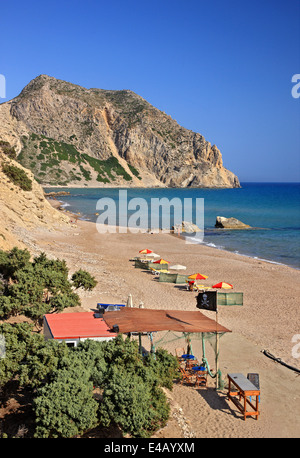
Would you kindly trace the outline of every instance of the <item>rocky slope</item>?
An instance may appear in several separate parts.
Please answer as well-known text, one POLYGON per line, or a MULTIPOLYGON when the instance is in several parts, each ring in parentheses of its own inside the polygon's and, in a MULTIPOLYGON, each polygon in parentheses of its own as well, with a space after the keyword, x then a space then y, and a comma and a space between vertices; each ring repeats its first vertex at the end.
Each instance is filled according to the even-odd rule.
POLYGON ((42 228, 53 229, 56 227, 64 227, 70 224, 67 216, 52 207, 45 197, 42 187, 36 182, 32 173, 21 166, 20 164, 3 154, 0 147, 0 249, 8 250, 16 246, 20 248, 26 247, 22 241, 23 237, 22 235, 23 231, 29 231, 35 228, 42 228), (4 171, 3 165, 11 167, 17 168, 25 173, 31 188, 30 190, 24 190, 10 177, 4 171))
POLYGON ((205 140, 203 136, 180 126, 175 120, 151 105, 141 97, 128 90, 115 91, 96 89, 88 89, 45 75, 41 75, 30 82, 16 98, 0 105, 0 139, 11 142, 18 154, 17 160, 32 171, 39 182, 44 185, 115 186, 222 187, 239 187, 239 180, 233 173, 224 168, 221 154, 218 148, 205 140))

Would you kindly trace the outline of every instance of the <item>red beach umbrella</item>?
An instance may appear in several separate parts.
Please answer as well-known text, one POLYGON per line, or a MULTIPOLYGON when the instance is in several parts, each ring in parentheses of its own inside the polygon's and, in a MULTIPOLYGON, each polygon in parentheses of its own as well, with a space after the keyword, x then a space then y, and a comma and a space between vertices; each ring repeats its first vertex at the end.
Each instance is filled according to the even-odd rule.
POLYGON ((144 250, 140 250, 139 253, 144 254, 149 254, 153 252, 152 250, 146 249, 142 249, 144 250))
POLYGON ((212 286, 212 288, 217 288, 232 289, 233 287, 234 286, 225 282, 221 282, 219 283, 218 283, 212 286))
POLYGON ((199 273, 195 273, 195 274, 189 276, 188 278, 194 280, 203 280, 208 278, 208 277, 199 273))
POLYGON ((157 260, 159 261, 154 261, 154 263, 163 264, 169 264, 169 262, 162 259, 157 260))

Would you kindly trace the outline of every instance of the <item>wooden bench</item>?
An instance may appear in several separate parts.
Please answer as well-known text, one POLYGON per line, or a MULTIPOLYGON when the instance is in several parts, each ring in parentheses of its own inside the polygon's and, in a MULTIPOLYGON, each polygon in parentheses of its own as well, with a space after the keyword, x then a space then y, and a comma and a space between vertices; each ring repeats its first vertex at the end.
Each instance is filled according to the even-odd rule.
POLYGON ((259 401, 260 391, 255 385, 242 374, 238 373, 231 373, 227 374, 229 382, 228 393, 227 392, 228 397, 236 406, 243 414, 245 421, 247 416, 256 416, 256 420, 258 420, 259 411, 258 410, 258 405, 259 401), (255 405, 246 397, 255 396, 256 398, 255 405), (247 411, 247 405, 251 405, 250 406, 254 411, 247 411), (235 396, 239 396, 239 401, 235 396))

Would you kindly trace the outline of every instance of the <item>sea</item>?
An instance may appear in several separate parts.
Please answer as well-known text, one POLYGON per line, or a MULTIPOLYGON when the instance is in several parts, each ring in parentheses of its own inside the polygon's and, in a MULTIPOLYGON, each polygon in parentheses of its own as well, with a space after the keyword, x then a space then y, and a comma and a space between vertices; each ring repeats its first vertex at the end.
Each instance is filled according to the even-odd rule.
MULTIPOLYGON (((205 231, 193 236, 193 243, 198 243, 273 263, 287 265, 300 270, 300 183, 241 183, 241 188, 227 189, 185 188, 44 188, 45 192, 69 191, 70 195, 65 195, 57 198, 67 210, 80 214, 78 218, 93 222, 103 222, 109 224, 123 225, 127 218, 129 228, 133 225, 143 228, 153 229, 152 219, 155 207, 153 203, 164 201, 181 203, 183 220, 186 213, 190 216, 189 220, 199 225, 205 231), (233 217, 251 226, 249 230, 228 230, 215 228, 216 216, 233 217)), ((166 227, 166 220, 161 211, 158 220, 159 228, 168 229, 173 225, 178 215, 171 204, 170 209, 169 227, 166 227)))

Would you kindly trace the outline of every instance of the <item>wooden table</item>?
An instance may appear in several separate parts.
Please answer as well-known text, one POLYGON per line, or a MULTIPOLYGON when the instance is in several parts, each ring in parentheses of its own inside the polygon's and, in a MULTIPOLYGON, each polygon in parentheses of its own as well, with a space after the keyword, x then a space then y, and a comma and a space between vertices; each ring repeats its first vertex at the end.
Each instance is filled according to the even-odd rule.
POLYGON ((261 391, 242 374, 238 373, 231 373, 227 374, 229 382, 228 393, 227 392, 228 397, 236 406, 243 414, 245 421, 247 416, 256 416, 256 420, 258 420, 259 410, 258 412, 258 407, 260 392, 261 391), (255 405, 246 397, 255 396, 256 400, 255 405), (252 411, 247 411, 247 403, 254 410, 252 411), (239 396, 239 401, 235 396, 239 396))
POLYGON ((190 369, 193 365, 193 363, 197 362, 197 361, 194 355, 188 354, 185 354, 181 355, 182 360, 186 363, 186 369, 190 369))

